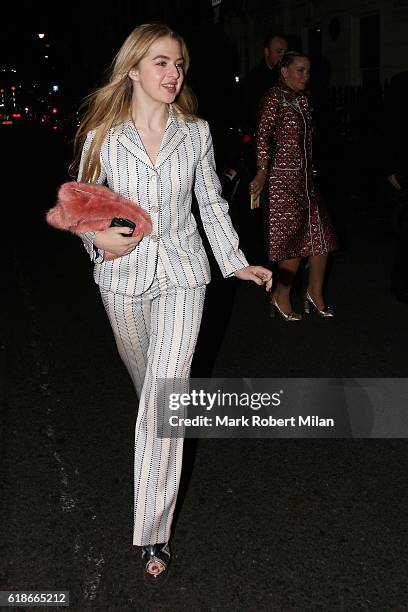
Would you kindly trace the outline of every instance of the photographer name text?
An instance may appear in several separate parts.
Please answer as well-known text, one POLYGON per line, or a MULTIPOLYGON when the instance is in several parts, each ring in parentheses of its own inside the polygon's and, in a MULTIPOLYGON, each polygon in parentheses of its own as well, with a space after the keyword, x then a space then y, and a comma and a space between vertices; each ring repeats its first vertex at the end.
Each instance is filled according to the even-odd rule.
POLYGON ((252 415, 249 417, 242 416, 234 418, 227 416, 219 416, 211 417, 200 415, 191 418, 181 417, 177 415, 173 415, 169 417, 169 425, 172 427, 235 427, 282 427, 334 427, 334 418, 323 418, 318 415, 301 415, 284 418, 276 418, 271 416, 263 417, 256 415, 252 415))

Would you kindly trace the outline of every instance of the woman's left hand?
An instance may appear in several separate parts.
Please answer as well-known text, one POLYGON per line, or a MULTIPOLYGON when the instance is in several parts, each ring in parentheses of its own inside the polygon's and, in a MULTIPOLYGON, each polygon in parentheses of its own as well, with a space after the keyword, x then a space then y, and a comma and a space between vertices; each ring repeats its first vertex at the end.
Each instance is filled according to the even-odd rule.
POLYGON ((259 197, 264 187, 267 176, 267 171, 260 169, 254 178, 251 182, 249 186, 249 190, 252 195, 255 198, 259 197))
POLYGON ((272 285, 272 271, 268 269, 261 266, 248 266, 234 272, 234 275, 242 280, 251 280, 259 285, 265 285, 266 291, 270 292, 272 285))

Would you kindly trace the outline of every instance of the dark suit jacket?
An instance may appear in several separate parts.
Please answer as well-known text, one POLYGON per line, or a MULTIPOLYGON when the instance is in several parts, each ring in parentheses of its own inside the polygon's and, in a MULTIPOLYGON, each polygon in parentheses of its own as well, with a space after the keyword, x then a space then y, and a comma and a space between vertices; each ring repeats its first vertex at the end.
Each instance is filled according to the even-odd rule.
POLYGON ((245 109, 245 119, 248 126, 255 130, 257 124, 260 102, 269 89, 276 84, 279 78, 279 73, 276 68, 270 69, 264 59, 260 64, 250 71, 243 84, 243 94, 245 109))

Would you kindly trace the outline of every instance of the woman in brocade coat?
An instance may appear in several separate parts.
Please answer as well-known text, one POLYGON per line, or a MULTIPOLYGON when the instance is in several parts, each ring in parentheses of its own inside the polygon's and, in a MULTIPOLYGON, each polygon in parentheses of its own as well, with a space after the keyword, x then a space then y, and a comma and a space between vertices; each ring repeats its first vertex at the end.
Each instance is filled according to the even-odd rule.
POLYGON ((328 254, 337 248, 336 237, 330 220, 313 183, 312 150, 312 122, 307 98, 304 92, 310 77, 310 60, 306 55, 296 52, 287 52, 281 60, 281 77, 277 85, 269 90, 261 105, 256 137, 257 173, 250 186, 251 192, 256 199, 265 187, 266 224, 269 260, 278 262, 278 281, 271 297, 271 316, 278 314, 286 321, 298 321, 303 317, 293 311, 290 299, 291 287, 303 256, 309 258, 309 274, 307 290, 305 294, 305 312, 310 313, 310 305, 322 318, 334 317, 334 310, 326 306, 323 295, 323 284, 328 254))

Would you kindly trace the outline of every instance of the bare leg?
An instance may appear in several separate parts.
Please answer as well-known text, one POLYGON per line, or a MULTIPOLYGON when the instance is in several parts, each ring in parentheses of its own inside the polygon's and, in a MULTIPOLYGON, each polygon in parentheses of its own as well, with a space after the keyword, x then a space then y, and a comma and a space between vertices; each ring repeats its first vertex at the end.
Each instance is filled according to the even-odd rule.
POLYGON ((327 263, 328 254, 322 254, 324 255, 310 256, 309 259, 309 267, 308 290, 309 293, 319 310, 323 310, 325 308, 325 304, 323 296, 323 284, 327 263))
POLYGON ((282 311, 286 314, 290 314, 293 310, 290 300, 290 290, 301 261, 301 258, 292 258, 294 259, 283 260, 278 263, 278 278, 276 287, 273 292, 273 296, 278 303, 282 311))

